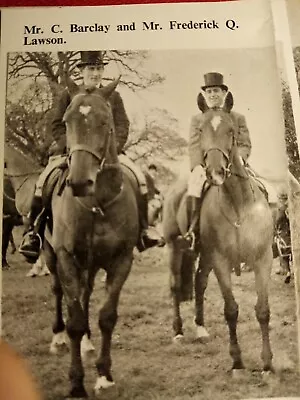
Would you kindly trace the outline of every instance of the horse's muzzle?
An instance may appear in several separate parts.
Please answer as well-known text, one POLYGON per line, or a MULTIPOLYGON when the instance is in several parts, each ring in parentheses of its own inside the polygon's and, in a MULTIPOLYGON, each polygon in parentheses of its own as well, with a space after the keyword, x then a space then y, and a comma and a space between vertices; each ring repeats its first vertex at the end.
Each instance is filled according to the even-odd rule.
POLYGON ((73 196, 78 197, 80 197, 91 196, 95 194, 95 184, 93 181, 89 179, 84 181, 80 181, 74 182, 71 178, 67 178, 66 183, 72 190, 73 196))
POLYGON ((226 181, 227 173, 225 168, 221 168, 220 170, 210 169, 206 169, 206 174, 208 182, 212 185, 219 186, 220 186, 224 183, 225 179, 226 181))

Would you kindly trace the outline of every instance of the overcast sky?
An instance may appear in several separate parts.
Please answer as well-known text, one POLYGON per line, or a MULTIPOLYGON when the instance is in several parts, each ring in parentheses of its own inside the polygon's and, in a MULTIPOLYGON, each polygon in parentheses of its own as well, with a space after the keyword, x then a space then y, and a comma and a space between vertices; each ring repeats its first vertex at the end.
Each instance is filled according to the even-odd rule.
POLYGON ((290 27, 291 37, 293 47, 294 46, 299 46, 300 44, 300 0, 286 0, 288 15, 290 27))

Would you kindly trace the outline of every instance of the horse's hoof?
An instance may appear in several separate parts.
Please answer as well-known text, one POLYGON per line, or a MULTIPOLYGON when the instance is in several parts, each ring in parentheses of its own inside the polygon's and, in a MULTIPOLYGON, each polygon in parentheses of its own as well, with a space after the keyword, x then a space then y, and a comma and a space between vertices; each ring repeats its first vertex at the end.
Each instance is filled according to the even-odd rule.
POLYGON ((285 273, 284 269, 283 268, 279 266, 279 268, 278 266, 275 270, 275 274, 282 275, 286 274, 285 273))
POLYGON ((113 381, 108 380, 106 376, 100 376, 99 378, 98 376, 94 389, 94 391, 96 395, 100 393, 102 389, 107 389, 115 385, 115 382, 113 381))
POLYGON ((246 374, 245 369, 241 368, 242 369, 232 369, 231 371, 232 377, 233 379, 237 379, 237 380, 242 378, 245 377, 246 374))
POLYGON ((184 337, 183 334, 177 334, 177 335, 173 337, 173 343, 176 344, 180 344, 183 340, 184 337))
POLYGON ((50 272, 47 266, 43 267, 42 269, 38 274, 38 276, 49 276, 50 274, 50 272))
POLYGON ((11 268, 9 264, 7 263, 3 263, 2 266, 2 270, 9 270, 11 268))
POLYGON ((204 341, 208 340, 210 335, 209 334, 205 327, 195 324, 196 326, 196 338, 200 340, 200 341, 204 341))
POLYGON ((79 387, 81 388, 75 388, 71 389, 71 390, 67 398, 73 399, 74 398, 81 399, 79 398, 84 399, 88 397, 88 396, 87 392, 86 392, 84 387, 79 387))
POLYGON ((269 370, 266 371, 264 369, 261 373, 262 379, 264 383, 269 384, 273 382, 275 377, 275 374, 273 369, 269 370))
POLYGON ((69 349, 66 343, 63 344, 57 345, 50 345, 50 351, 49 349, 50 354, 55 355, 61 355, 67 353, 68 353, 69 349))
POLYGON ((81 344, 81 356, 84 358, 88 358, 86 357, 93 355, 95 351, 95 348, 91 341, 87 336, 86 334, 85 334, 82 339, 81 344))
POLYGON ((65 331, 54 334, 50 347, 50 354, 54 355, 63 354, 67 352, 68 350, 67 339, 65 331))

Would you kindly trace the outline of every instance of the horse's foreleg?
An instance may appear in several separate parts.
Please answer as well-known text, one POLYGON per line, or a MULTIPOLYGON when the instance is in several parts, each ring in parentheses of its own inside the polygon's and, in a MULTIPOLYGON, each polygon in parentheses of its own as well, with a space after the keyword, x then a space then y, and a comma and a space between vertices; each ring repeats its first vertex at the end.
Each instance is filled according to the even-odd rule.
POLYGON ((272 265, 272 256, 271 249, 269 250, 255 263, 254 268, 255 276, 255 280, 257 295, 257 302, 255 307, 256 315, 258 321, 260 325, 262 336, 262 351, 261 356, 263 363, 263 371, 273 371, 272 362, 272 357, 273 357, 270 344, 269 332, 270 310, 268 300, 268 284, 270 277, 272 265))
POLYGON ((88 353, 92 353, 95 349, 91 341, 91 332, 89 322, 89 304, 91 295, 93 290, 95 278, 95 271, 87 271, 87 275, 82 297, 83 310, 86 321, 86 324, 87 330, 85 334, 82 339, 81 346, 81 351, 82 357, 85 357, 88 353))
POLYGON ((177 244, 173 242, 168 244, 168 250, 170 273, 170 284, 171 294, 173 302, 173 322, 174 340, 180 339, 183 335, 183 326, 182 319, 180 313, 180 308, 181 286, 181 266, 183 257, 183 253, 179 247, 175 245, 177 244))
POLYGON ((57 257, 58 261, 57 268, 58 275, 60 280, 68 310, 68 317, 66 327, 67 332, 70 339, 71 349, 71 364, 69 372, 69 376, 71 383, 70 397, 88 397, 83 384, 84 374, 80 348, 82 338, 87 329, 85 316, 80 301, 80 284, 79 275, 75 264, 72 255, 68 253, 65 249, 62 248, 57 251, 57 257))
POLYGON ((10 238, 12 234, 12 232, 14 225, 11 217, 7 217, 9 218, 3 220, 3 224, 2 241, 2 269, 9 269, 10 267, 7 261, 7 251, 9 243, 10 238))
POLYGON ((65 330, 65 324, 63 319, 62 302, 63 297, 63 293, 59 278, 57 274, 56 263, 57 262, 55 254, 52 248, 49 243, 45 239, 43 254, 44 258, 43 263, 47 263, 51 272, 53 279, 52 287, 52 291, 55 297, 55 318, 52 326, 53 336, 50 347, 50 353, 55 354, 59 353, 62 349, 66 349, 67 341, 65 330))
POLYGON ((110 386, 115 385, 111 373, 111 344, 112 334, 118 318, 117 309, 121 290, 127 278, 130 271, 133 259, 132 250, 127 254, 119 254, 119 255, 108 268, 107 273, 107 288, 105 301, 99 313, 99 327, 101 331, 102 337, 101 349, 99 357, 96 362, 97 371, 99 376, 98 376, 95 387, 95 393, 99 392, 103 388, 107 388, 110 386))
POLYGON ((63 318, 62 303, 63 295, 63 291, 57 273, 53 274, 53 283, 52 290, 55 297, 55 319, 52 327, 53 335, 52 341, 50 347, 50 354, 56 354, 60 352, 65 349, 67 344, 66 340, 65 325, 63 318))
POLYGON ((212 268, 208 262, 205 262, 204 257, 200 255, 199 262, 195 276, 195 322, 197 329, 197 337, 199 339, 208 337, 209 335, 204 326, 204 294, 207 287, 209 274, 212 268))
POLYGON ((215 255, 214 265, 214 269, 224 300, 224 314, 229 330, 230 342, 230 346, 229 351, 231 356, 233 360, 232 370, 243 369, 244 367, 241 356, 241 352, 237 336, 237 326, 239 307, 235 300, 232 290, 231 274, 232 268, 231 263, 223 257, 219 255, 215 255))
POLYGON ((13 232, 11 232, 9 239, 11 247, 11 254, 14 254, 16 251, 16 245, 14 239, 13 232))

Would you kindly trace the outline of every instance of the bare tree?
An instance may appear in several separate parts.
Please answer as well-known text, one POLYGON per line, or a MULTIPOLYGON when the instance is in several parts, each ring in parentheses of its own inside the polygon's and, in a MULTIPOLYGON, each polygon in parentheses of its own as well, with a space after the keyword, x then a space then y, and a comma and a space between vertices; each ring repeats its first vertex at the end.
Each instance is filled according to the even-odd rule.
MULTIPOLYGON (((70 78, 76 82, 80 79, 79 71, 76 66, 80 58, 80 51, 75 52, 60 52, 56 53, 44 52, 9 53, 8 58, 8 89, 6 111, 6 138, 12 142, 23 151, 32 154, 39 160, 44 159, 49 145, 52 140, 51 131, 49 123, 51 119, 52 107, 58 97, 70 78)), ((164 77, 146 70, 145 63, 150 54, 146 51, 124 51, 113 50, 104 52, 104 57, 122 76, 120 84, 125 85, 133 91, 142 90, 164 82, 164 77)), ((108 77, 107 81, 113 79, 108 77)))
MULTIPOLYGON (((76 66, 80 58, 80 52, 39 53, 10 53, 8 60, 8 79, 16 81, 32 79, 36 82, 41 79, 47 80, 53 99, 57 96, 57 85, 66 86, 67 79, 71 77, 76 81, 79 77, 79 72, 76 66)), ((149 55, 147 51, 124 51, 112 50, 104 52, 104 56, 107 62, 114 64, 122 75, 121 83, 133 90, 145 89, 163 82, 164 78, 158 74, 147 71, 143 66, 149 55)))
POLYGON ((154 159, 165 160, 175 160, 186 152, 187 142, 179 134, 178 122, 167 110, 154 108, 145 118, 145 122, 143 128, 137 128, 133 123, 131 130, 130 137, 125 146, 125 150, 130 155, 133 160, 140 162, 147 162, 154 159))

